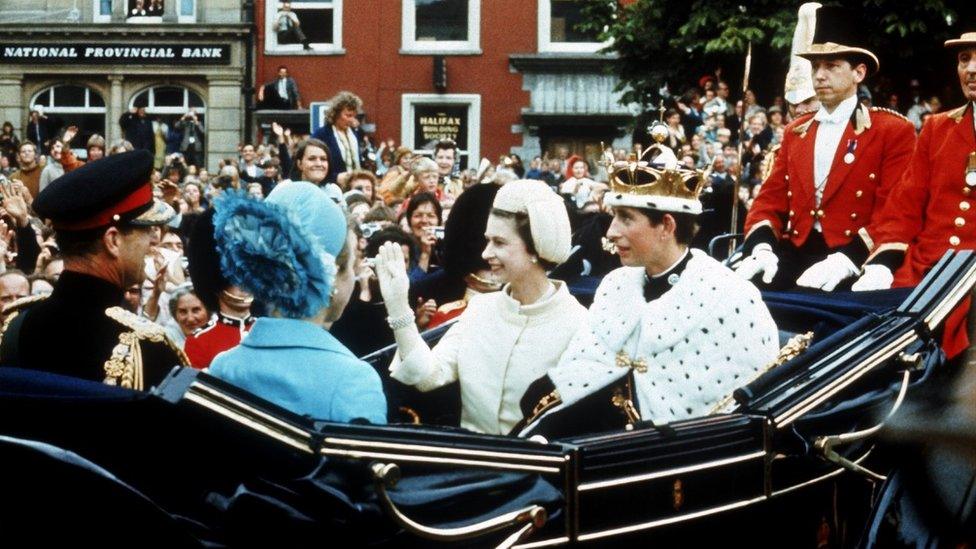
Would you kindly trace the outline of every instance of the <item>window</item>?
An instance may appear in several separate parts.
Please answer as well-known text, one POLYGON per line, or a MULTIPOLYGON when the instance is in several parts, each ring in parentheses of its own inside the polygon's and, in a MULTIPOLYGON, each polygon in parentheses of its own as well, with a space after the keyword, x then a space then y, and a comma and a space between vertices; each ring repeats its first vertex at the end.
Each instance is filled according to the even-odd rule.
POLYGON ((476 167, 480 158, 480 94, 403 94, 401 105, 401 140, 404 146, 410 147, 418 153, 431 154, 435 143, 440 139, 451 138, 458 144, 459 161, 461 169, 476 167))
POLYGON ((142 102, 146 105, 147 113, 152 114, 166 115, 173 114, 182 116, 191 108, 195 109, 199 116, 207 112, 203 100, 197 93, 183 87, 173 86, 157 86, 142 91, 134 95, 130 101, 130 109, 138 102, 142 102))
POLYGON ((75 85, 59 85, 46 88, 37 93, 30 101, 30 109, 42 111, 47 118, 50 135, 56 135, 64 128, 74 125, 80 129, 73 142, 77 148, 80 143, 81 149, 72 149, 78 157, 84 159, 88 155, 84 145, 93 134, 105 135, 106 122, 105 118, 106 110, 104 99, 97 91, 87 87, 75 85))
POLYGON ((326 54, 345 53, 342 49, 342 0, 293 0, 289 2, 278 2, 269 0, 265 6, 266 53, 293 54, 304 52, 311 54, 326 54))
MULTIPOLYGON (((126 21, 130 23, 161 23, 164 12, 164 0, 126 0, 126 21)), ((179 0, 169 0, 173 2, 179 0)))
POLYGON ((481 0, 403 0, 402 6, 403 36, 403 53, 429 54, 434 53, 480 54, 480 10, 481 0))
MULTIPOLYGON (((130 109, 138 105, 144 105, 148 116, 165 124, 164 130, 173 131, 177 122, 187 114, 191 109, 196 113, 198 121, 204 130, 203 148, 197 161, 201 158, 206 158, 206 107, 202 98, 196 93, 186 88, 177 86, 156 86, 142 91, 134 95, 129 102, 130 109)), ((153 128, 159 128, 155 123, 153 128)))
POLYGON ((196 23, 196 0, 179 0, 178 13, 178 21, 181 23, 196 23))
POLYGON ((577 0, 539 0, 539 52, 569 52, 592 53, 604 47, 609 43, 598 42, 598 32, 579 30, 578 25, 584 21, 583 10, 585 6, 585 1, 577 0))
POLYGON ((112 14, 112 0, 93 0, 93 22, 110 22, 112 14))

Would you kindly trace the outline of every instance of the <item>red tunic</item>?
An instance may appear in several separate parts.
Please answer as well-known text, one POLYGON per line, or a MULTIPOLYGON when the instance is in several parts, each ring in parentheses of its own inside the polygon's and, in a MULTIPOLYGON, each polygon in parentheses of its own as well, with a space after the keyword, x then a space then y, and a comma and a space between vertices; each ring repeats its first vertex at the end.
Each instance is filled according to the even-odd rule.
MULTIPOLYGON (((915 286, 948 249, 976 249, 976 192, 965 183, 968 154, 976 151, 976 132, 973 125, 973 109, 965 106, 949 112, 930 116, 924 125, 908 170, 903 180, 892 192, 878 225, 875 254, 890 250, 906 250, 905 263, 895 272, 894 287, 915 286)), ((946 323, 944 347, 950 358, 969 346, 965 323, 968 300, 951 314, 946 323)))
POLYGON ((243 320, 231 317, 218 313, 207 325, 199 329, 191 336, 186 339, 184 349, 191 365, 198 369, 203 369, 208 367, 216 355, 239 344, 243 336, 253 325, 255 319, 252 315, 243 320))
MULTIPOLYGON (((858 106, 838 145, 819 207, 815 199, 814 164, 816 133, 820 123, 813 120, 813 115, 803 115, 787 127, 771 171, 748 213, 745 224, 746 234, 762 226, 770 226, 778 238, 791 241, 796 247, 803 246, 816 222, 820 221, 825 242, 832 249, 848 244, 861 229, 868 229, 874 222, 890 191, 906 169, 915 141, 914 127, 906 118, 886 111, 858 106), (853 163, 846 163, 845 156, 852 144, 856 144, 853 163)), ((862 233, 867 248, 872 249, 871 237, 862 233)))

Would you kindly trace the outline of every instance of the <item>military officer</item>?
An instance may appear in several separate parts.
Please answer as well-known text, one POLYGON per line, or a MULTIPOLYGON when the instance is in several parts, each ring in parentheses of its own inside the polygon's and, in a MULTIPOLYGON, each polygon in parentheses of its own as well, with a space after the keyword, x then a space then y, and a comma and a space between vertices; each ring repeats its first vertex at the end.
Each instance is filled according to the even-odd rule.
POLYGON ((64 260, 65 268, 49 298, 12 305, 0 343, 0 365, 42 370, 139 390, 147 389, 161 381, 173 366, 186 364, 185 356, 166 336, 163 328, 122 308, 124 287, 143 283, 145 258, 150 248, 151 226, 165 224, 175 216, 173 209, 154 198, 150 177, 153 165, 153 155, 140 149, 89 163, 55 180, 38 195, 33 204, 35 211, 52 223, 64 260))
MULTIPOLYGON (((893 190, 881 215, 875 239, 875 248, 864 269, 864 273, 853 286, 853 290, 873 290, 916 285, 948 249, 976 249, 976 199, 976 116, 976 32, 969 32, 956 39, 946 41, 945 46, 955 53, 959 81, 966 103, 958 108, 931 116, 924 124, 905 177, 893 190)), ((963 324, 965 310, 959 310, 947 321, 945 350, 951 357, 968 345, 963 324)))
POLYGON ((773 288, 785 288, 797 285, 831 291, 845 278, 856 275, 874 244, 871 226, 892 188, 905 170, 915 142, 914 126, 898 113, 859 105, 856 93, 858 85, 879 67, 877 57, 867 49, 851 45, 856 34, 851 14, 843 8, 818 8, 813 43, 801 56, 811 61, 815 91, 822 107, 815 114, 801 116, 787 127, 773 167, 747 217, 745 225, 744 259, 737 268, 739 274, 750 279, 761 274, 762 282, 773 288))

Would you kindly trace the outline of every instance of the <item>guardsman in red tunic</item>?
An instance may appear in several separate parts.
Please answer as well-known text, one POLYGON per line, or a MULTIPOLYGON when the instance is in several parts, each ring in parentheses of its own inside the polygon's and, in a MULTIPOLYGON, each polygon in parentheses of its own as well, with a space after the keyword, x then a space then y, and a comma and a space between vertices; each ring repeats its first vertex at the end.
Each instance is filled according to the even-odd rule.
MULTIPOLYGON (((929 117, 923 127, 907 173, 891 194, 882 214, 874 239, 876 246, 864 269, 864 273, 853 286, 853 290, 873 290, 916 285, 948 249, 976 249, 976 122, 973 117, 976 106, 976 32, 968 32, 957 39, 946 41, 945 46, 956 52, 958 78, 967 103, 959 108, 929 117)), ((968 304, 953 312, 947 321, 944 348, 949 356, 953 356, 968 346, 964 322, 968 304)))
POLYGON ((238 345, 245 334, 249 331, 255 320, 251 313, 253 297, 242 289, 231 284, 224 275, 213 222, 214 209, 212 208, 203 214, 194 226, 190 236, 190 243, 187 249, 188 269, 197 294, 204 303, 215 315, 208 325, 198 330, 186 340, 184 348, 192 366, 199 369, 208 368, 215 355, 238 345))
POLYGON ((796 285, 831 291, 844 279, 855 276, 874 245, 872 226, 890 191, 905 171, 915 143, 914 126, 900 114, 859 104, 856 92, 859 84, 879 67, 877 57, 867 49, 848 45, 857 34, 852 14, 842 8, 825 8, 818 9, 813 44, 800 56, 812 61, 814 87, 822 107, 815 114, 802 116, 787 127, 772 169, 746 218, 744 250, 746 257, 737 268, 737 273, 749 279, 762 274, 762 282, 770 288, 788 288, 796 285))
POLYGON ((253 325, 256 318, 249 315, 243 319, 230 315, 219 310, 207 325, 195 331, 193 335, 187 338, 184 348, 191 365, 198 369, 207 368, 217 354, 237 346, 253 325))

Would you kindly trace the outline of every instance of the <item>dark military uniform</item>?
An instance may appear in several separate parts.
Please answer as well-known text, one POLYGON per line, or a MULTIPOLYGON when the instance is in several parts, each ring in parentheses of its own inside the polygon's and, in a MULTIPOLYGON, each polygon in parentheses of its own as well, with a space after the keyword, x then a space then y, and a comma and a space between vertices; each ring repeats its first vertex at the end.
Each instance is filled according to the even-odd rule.
POLYGON ((58 280, 50 297, 16 307, 15 314, 6 325, 0 347, 0 365, 42 370, 142 390, 159 384, 173 367, 188 364, 182 351, 166 338, 162 327, 121 308, 122 293, 119 287, 103 279, 66 270, 58 280))
MULTIPOLYGON (((49 298, 28 298, 10 305, 0 342, 0 365, 42 370, 139 390, 148 389, 161 382, 173 366, 188 365, 185 355, 166 336, 163 328, 122 308, 124 290, 119 284, 93 275, 71 270, 70 265, 62 274, 49 298)), ((175 216, 171 207, 153 199, 150 178, 153 157, 145 151, 132 151, 89 163, 52 182, 34 201, 34 210, 50 220, 58 234, 96 230, 112 226, 147 226, 164 224, 175 216)))

